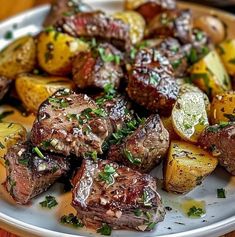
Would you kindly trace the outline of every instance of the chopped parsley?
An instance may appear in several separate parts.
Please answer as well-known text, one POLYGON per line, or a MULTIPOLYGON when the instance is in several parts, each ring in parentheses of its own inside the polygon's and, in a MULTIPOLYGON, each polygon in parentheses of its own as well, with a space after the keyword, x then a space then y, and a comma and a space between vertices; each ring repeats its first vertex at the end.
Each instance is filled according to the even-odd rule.
POLYGON ((70 213, 69 215, 65 215, 61 217, 60 221, 62 224, 66 224, 71 225, 76 228, 83 227, 84 225, 81 220, 74 215, 75 214, 70 213))
POLYGON ((150 202, 148 192, 146 191, 144 191, 142 196, 141 199, 142 203, 143 201, 144 206, 150 206, 151 208, 152 204, 150 202))
POLYGON ((222 189, 217 189, 217 198, 226 198, 225 189, 221 188, 222 189))
POLYGON ((38 147, 34 147, 32 151, 38 155, 40 157, 38 158, 44 159, 44 156, 38 147))
POLYGON ((229 60, 230 65, 231 64, 235 64, 235 58, 233 58, 229 60))
POLYGON ((26 158, 20 159, 18 160, 19 164, 26 166, 28 166, 29 162, 29 158, 27 156, 26 158))
POLYGON ((207 131, 212 132, 217 132, 221 129, 225 128, 231 124, 228 122, 221 122, 217 125, 211 126, 207 128, 207 131))
POLYGON ((2 143, 1 141, 0 144, 0 148, 2 149, 6 148, 5 147, 2 143))
POLYGON ((116 90, 114 88, 113 84, 109 83, 104 86, 104 90, 105 94, 101 97, 96 100, 97 105, 101 106, 108 100, 114 99, 113 98, 116 94, 116 90))
POLYGON ((87 152, 85 155, 85 157, 92 158, 92 160, 97 161, 97 152, 95 151, 91 152, 87 152))
POLYGON ((13 32, 11 31, 7 31, 4 36, 5 41, 6 40, 10 40, 13 39, 13 32))
POLYGON ((196 49, 195 48, 191 48, 190 52, 187 56, 187 59, 190 64, 194 64, 195 63, 199 60, 196 49))
POLYGON ((142 215, 142 210, 141 209, 138 209, 134 210, 134 212, 135 216, 139 216, 138 217, 142 215))
POLYGON ((181 64, 181 60, 179 59, 177 60, 176 60, 172 62, 171 63, 171 64, 173 68, 173 69, 177 69, 181 64))
POLYGON ((116 64, 120 64, 120 61, 121 59, 119 55, 115 55, 110 53, 106 54, 105 49, 101 47, 97 47, 99 48, 97 49, 101 58, 103 61, 104 62, 115 62, 116 64))
POLYGON ((150 230, 154 229, 156 225, 156 223, 155 222, 151 222, 150 224, 149 222, 147 229, 150 230))
POLYGON ((67 102, 64 98, 60 98, 50 97, 48 100, 50 104, 52 104, 53 107, 60 108, 60 109, 68 107, 69 105, 68 100, 67 102))
POLYGON ((102 172, 99 173, 99 178, 101 181, 105 181, 108 184, 113 184, 114 182, 114 174, 116 174, 116 170, 113 166, 106 164, 102 172))
POLYGON ((130 59, 134 60, 137 52, 137 49, 135 47, 131 47, 130 54, 130 59))
POLYGON ((205 213, 205 212, 202 208, 198 208, 195 206, 194 206, 190 208, 187 214, 189 217, 197 217, 195 218, 202 217, 205 213))
POLYGON ((55 198, 55 197, 49 195, 45 197, 45 200, 39 203, 41 206, 41 207, 46 208, 52 209, 50 208, 54 207, 58 205, 58 203, 55 198))
POLYGON ((5 111, 1 113, 0 114, 0 121, 1 123, 3 119, 8 116, 14 113, 14 111, 5 111))
POLYGON ((112 232, 112 228, 106 223, 103 223, 101 227, 102 228, 97 229, 97 233, 99 233, 106 236, 110 236, 112 232))
POLYGON ((125 149, 124 150, 124 154, 127 159, 133 164, 137 165, 141 164, 141 160, 137 158, 134 158, 131 152, 125 149))

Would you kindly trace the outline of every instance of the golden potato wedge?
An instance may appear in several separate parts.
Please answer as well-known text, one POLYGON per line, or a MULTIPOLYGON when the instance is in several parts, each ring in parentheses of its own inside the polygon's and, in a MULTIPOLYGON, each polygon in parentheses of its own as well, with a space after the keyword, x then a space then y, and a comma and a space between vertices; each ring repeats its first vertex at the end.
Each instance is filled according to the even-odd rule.
POLYGON ((220 94, 214 97, 211 106, 211 120, 212 124, 218 124, 221 122, 235 122, 235 92, 233 91, 229 92, 228 92, 221 94, 220 94))
POLYGON ((231 82, 229 77, 217 52, 215 51, 216 50, 212 51, 192 66, 190 70, 192 82, 197 85, 200 89, 206 92, 209 97, 214 96, 222 92, 226 91, 231 90, 231 82))
POLYGON ((26 108, 30 111, 36 113, 41 103, 58 90, 63 88, 74 89, 75 89, 75 84, 70 80, 64 77, 42 76, 27 74, 23 74, 18 76, 16 80, 16 89, 19 96, 26 108))
POLYGON ((18 74, 23 73, 30 72, 34 67, 36 63, 36 46, 33 37, 29 36, 25 36, 15 40, 11 44, 1 51, 0 56, 0 75, 6 77, 10 79, 15 79, 15 78, 18 74))
POLYGON ((19 124, 13 123, 9 123, 3 122, 5 123, 0 123, 0 161, 3 165, 5 163, 4 160, 4 156, 7 152, 7 149, 18 142, 19 141, 26 141, 27 133, 26 129, 21 125, 19 124))
POLYGON ((196 143, 198 138, 207 125, 209 125, 207 114, 203 93, 199 92, 195 92, 189 91, 191 92, 186 92, 179 96, 173 108, 172 113, 172 119, 173 127, 175 131, 182 139, 196 143))
POLYGON ((123 12, 118 12, 113 15, 113 17, 121 20, 126 23, 130 26, 130 36, 132 44, 135 44, 139 42, 143 39, 144 35, 145 27, 146 26, 144 18, 138 13, 134 11, 121 11, 123 12))
POLYGON ((192 144, 181 141, 172 141, 168 155, 164 165, 164 187, 168 192, 185 193, 190 191, 198 185, 200 185, 203 179, 214 171, 218 163, 218 160, 207 152, 203 150, 192 144))
POLYGON ((125 0, 124 6, 125 4, 125 9, 130 10, 134 10, 136 9, 143 4, 147 3, 149 1, 145 0, 125 0))
POLYGON ((57 32, 54 29, 49 31, 45 31, 41 33, 38 37, 37 50, 37 56, 40 67, 48 73, 53 75, 64 76, 71 72, 72 68, 72 62, 73 58, 78 52, 85 51, 89 50, 89 44, 79 39, 70 36, 66 34, 57 32))
POLYGON ((222 42, 222 43, 217 46, 217 51, 219 54, 221 58, 228 73, 233 76, 235 75, 235 39, 230 39, 232 40, 226 40, 222 42))

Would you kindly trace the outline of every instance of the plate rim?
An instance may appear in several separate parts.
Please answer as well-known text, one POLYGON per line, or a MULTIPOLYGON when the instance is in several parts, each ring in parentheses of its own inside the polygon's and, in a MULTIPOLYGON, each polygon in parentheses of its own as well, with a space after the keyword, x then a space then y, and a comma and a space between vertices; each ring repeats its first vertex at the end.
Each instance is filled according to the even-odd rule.
MULTIPOLYGON (((229 232, 235 229, 235 215, 233 216, 209 225, 191 230, 178 233, 167 234, 163 235, 156 235, 159 237, 187 237, 191 235, 195 237, 201 237, 202 232, 204 236, 208 236, 212 234, 216 234, 213 236, 218 236, 229 232)), ((24 222, 16 219, 7 215, 8 214, 1 213, 0 209, 0 223, 10 226, 14 227, 19 230, 29 233, 47 237, 85 237, 84 235, 76 234, 69 234, 50 230, 30 224, 24 222)), ((0 28, 8 25, 18 21, 23 17, 28 17, 48 11, 50 6, 49 4, 44 4, 44 5, 37 7, 31 9, 18 14, 12 17, 6 19, 0 23, 0 28)), ((225 17, 235 21, 235 14, 229 13, 225 11, 211 7, 205 6, 198 4, 181 1, 178 2, 179 6, 184 7, 188 7, 192 6, 195 9, 202 11, 202 6, 204 12, 209 10, 209 14, 214 13, 225 16, 225 17)), ((105 0, 86 0, 86 3, 103 3, 105 0)), ((112 0, 112 2, 122 2, 122 0, 112 0)), ((148 237, 148 233, 144 232, 146 234, 145 237, 148 237)))

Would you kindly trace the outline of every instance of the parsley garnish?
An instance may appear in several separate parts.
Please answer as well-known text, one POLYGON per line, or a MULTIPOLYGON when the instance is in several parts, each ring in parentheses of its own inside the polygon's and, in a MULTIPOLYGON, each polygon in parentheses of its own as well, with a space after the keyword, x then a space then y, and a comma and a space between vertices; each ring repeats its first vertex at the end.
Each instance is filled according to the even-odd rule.
POLYGON ((131 152, 125 149, 124 150, 124 154, 127 159, 133 164, 139 165, 141 162, 141 160, 137 158, 134 158, 131 152))
POLYGON ((141 209, 138 209, 134 210, 134 212, 135 216, 139 216, 138 217, 142 215, 142 210, 141 209))
POLYGON ((3 119, 8 116, 14 113, 14 111, 5 111, 1 113, 0 116, 0 121, 1 123, 3 119))
POLYGON ((150 224, 149 222, 147 229, 150 230, 154 229, 156 225, 156 223, 155 222, 151 222, 150 224))
POLYGON ((7 31, 4 36, 4 39, 9 40, 13 38, 13 32, 11 31, 7 31))
POLYGON ((60 221, 62 222, 60 223, 71 225, 76 228, 81 227, 85 226, 84 225, 80 219, 75 216, 73 215, 75 214, 70 213, 69 215, 65 215, 61 217, 60 221))
POLYGON ((225 189, 221 188, 222 189, 217 189, 217 198, 226 198, 225 189))
POLYGON ((61 108, 65 108, 69 106, 68 100, 67 102, 64 98, 60 98, 50 97, 48 100, 51 105, 52 103, 52 105, 57 107, 61 109, 61 108))
POLYGON ((120 64, 120 56, 118 55, 110 54, 112 53, 106 54, 106 53, 104 48, 100 47, 96 50, 98 50, 100 56, 104 63, 105 62, 115 62, 116 64, 120 64))
POLYGON ((152 206, 151 202, 150 204, 149 196, 147 191, 144 191, 142 197, 141 198, 144 205, 145 206, 152 206))
POLYGON ((87 152, 85 155, 85 157, 88 157, 93 159, 91 160, 97 161, 97 152, 95 151, 91 152, 87 152))
POLYGON ((195 206, 194 206, 190 208, 187 214, 189 217, 202 217, 205 213, 205 212, 202 208, 198 208, 195 206))
POLYGON ((6 148, 5 147, 2 143, 1 141, 0 144, 0 148, 2 149, 6 148))
POLYGON ((38 147, 34 147, 32 151, 38 155, 40 159, 41 157, 43 160, 44 156, 38 147))
POLYGON ((58 205, 58 203, 55 198, 55 197, 48 195, 50 196, 46 196, 44 201, 43 201, 39 203, 41 206, 41 207, 46 208, 52 209, 50 208, 54 207, 58 205))
POLYGON ((113 98, 116 94, 116 90, 114 88, 113 84, 109 83, 105 85, 104 88, 105 95, 101 97, 96 100, 97 105, 101 106, 102 105, 108 100, 114 99, 113 98))
POLYGON ((102 228, 97 229, 97 233, 99 233, 103 235, 110 236, 112 232, 112 228, 108 225, 109 224, 103 223, 101 227, 102 228))
POLYGON ((106 182, 106 183, 110 184, 114 183, 114 176, 113 176, 116 172, 115 168, 113 166, 106 164, 103 171, 99 173, 99 179, 106 182))
POLYGON ((233 58, 229 60, 230 65, 231 64, 235 64, 235 58, 233 58))
POLYGON ((19 164, 21 164, 25 166, 28 166, 29 160, 29 158, 25 157, 27 158, 20 159, 18 160, 19 164))

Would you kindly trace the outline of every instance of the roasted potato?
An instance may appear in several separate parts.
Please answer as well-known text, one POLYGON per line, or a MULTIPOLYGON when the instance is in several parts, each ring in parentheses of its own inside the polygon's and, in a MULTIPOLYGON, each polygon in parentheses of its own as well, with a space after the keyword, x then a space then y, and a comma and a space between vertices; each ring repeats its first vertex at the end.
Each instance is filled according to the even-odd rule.
POLYGON ((161 117, 161 120, 164 126, 168 132, 170 137, 170 140, 176 140, 180 139, 180 138, 176 132, 175 131, 173 127, 172 121, 172 117, 171 116, 169 117, 161 117))
POLYGON ((15 79, 15 78, 18 74, 23 73, 29 72, 34 68, 36 61, 36 48, 35 43, 33 37, 29 36, 25 36, 20 38, 16 40, 0 52, 0 75, 10 79, 15 79))
POLYGON ((173 127, 175 131, 182 139, 196 143, 198 138, 200 134, 209 123, 208 120, 205 102, 204 103, 204 98, 203 93, 199 92, 193 92, 189 91, 191 92, 186 92, 179 96, 173 108, 172 113, 172 119, 173 127))
POLYGON ((205 15, 195 18, 194 23, 194 27, 202 30, 207 33, 214 44, 217 44, 224 40, 226 36, 226 31, 224 23, 217 17, 210 15, 205 15))
POLYGON ((7 149, 18 142, 19 141, 26 141, 27 133, 26 129, 22 126, 23 125, 13 123, 9 123, 3 122, 5 123, 0 123, 0 161, 2 164, 6 163, 4 161, 4 156, 7 152, 7 149))
POLYGON ((214 96, 222 92, 226 91, 231 90, 231 82, 229 77, 222 63, 218 54, 214 49, 213 51, 212 51, 192 66, 190 70, 192 82, 197 85, 200 89, 206 92, 209 97, 214 96))
POLYGON ((134 11, 121 11, 123 12, 118 12, 113 15, 113 17, 121 20, 128 24, 130 27, 130 36, 132 44, 135 44, 139 42, 143 39, 144 35, 145 27, 145 21, 143 17, 138 13, 134 11))
POLYGON ((231 76, 235 76, 235 39, 230 39, 232 40, 227 40, 223 42, 217 46, 217 51, 219 54, 222 60, 227 71, 231 76))
POLYGON ((63 77, 41 76, 26 74, 21 74, 16 80, 16 89, 19 96, 26 108, 30 111, 36 113, 41 103, 58 90, 63 88, 74 89, 75 89, 75 85, 72 81, 68 79, 63 77))
POLYGON ((192 144, 181 141, 172 141, 168 155, 164 165, 164 187, 166 191, 171 192, 182 193, 186 193, 190 191, 198 185, 200 185, 203 179, 207 176, 214 171, 218 163, 218 160, 207 152, 203 150, 192 144))
POLYGON ((221 94, 220 94, 214 97, 211 106, 211 120, 212 124, 218 124, 221 122, 235 122, 235 92, 233 91, 229 92, 228 92, 221 94))
POLYGON ((50 31, 45 31, 41 33, 38 37, 37 50, 37 56, 40 67, 48 73, 53 75, 64 76, 71 72, 72 68, 72 61, 74 56, 79 52, 86 51, 89 49, 89 45, 83 41, 79 39, 70 36, 66 34, 57 32, 54 30, 48 30, 50 31))

